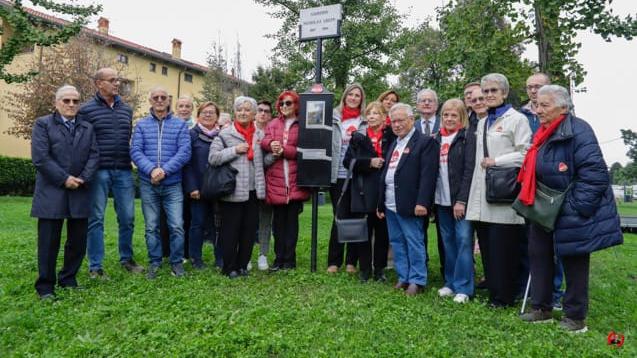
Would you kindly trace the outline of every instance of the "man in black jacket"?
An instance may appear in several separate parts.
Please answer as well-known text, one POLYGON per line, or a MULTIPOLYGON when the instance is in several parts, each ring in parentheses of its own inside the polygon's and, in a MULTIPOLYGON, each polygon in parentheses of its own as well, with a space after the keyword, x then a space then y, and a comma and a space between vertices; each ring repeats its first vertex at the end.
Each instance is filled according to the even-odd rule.
POLYGON ((56 263, 60 245, 63 222, 67 219, 67 240, 64 246, 64 265, 57 278, 57 283, 64 288, 74 288, 78 286, 76 275, 81 265, 86 250, 87 220, 90 210, 90 188, 89 184, 97 168, 99 157, 95 135, 91 124, 76 118, 79 102, 79 94, 75 87, 66 85, 57 90, 55 98, 56 113, 36 119, 32 134, 32 161, 36 169, 36 181, 32 204, 31 216, 38 218, 38 264, 39 276, 34 286, 42 299, 53 299, 56 280, 56 263))
POLYGON ((132 239, 134 224, 134 202, 135 192, 130 155, 130 139, 132 131, 132 108, 123 102, 119 94, 120 79, 116 70, 109 68, 102 68, 95 73, 95 84, 98 90, 94 97, 82 105, 78 113, 78 117, 92 124, 94 128, 100 153, 99 166, 94 182, 91 188, 91 198, 93 203, 88 224, 88 244, 89 278, 106 278, 103 268, 104 251, 104 217, 109 191, 113 194, 115 210, 119 227, 119 242, 120 264, 129 271, 139 273, 145 269, 134 261, 132 239))

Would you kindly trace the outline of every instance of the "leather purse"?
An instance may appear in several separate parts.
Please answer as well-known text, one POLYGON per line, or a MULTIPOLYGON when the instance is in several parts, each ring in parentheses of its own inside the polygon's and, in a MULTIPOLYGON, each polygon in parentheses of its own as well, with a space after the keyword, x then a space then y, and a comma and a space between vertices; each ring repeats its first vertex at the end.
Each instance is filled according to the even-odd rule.
MULTIPOLYGON (((238 170, 230 165, 230 161, 219 166, 213 166, 208 164, 203 177, 201 192, 202 197, 207 200, 215 200, 234 193, 236 186, 236 177, 238 170)), ((227 147, 225 142, 221 136, 219 136, 224 148, 227 147)))
MULTIPOLYGON (((486 169, 485 177, 486 185, 486 201, 489 203, 513 203, 516 199, 520 191, 520 185, 517 181, 518 174, 520 169, 519 167, 501 167, 493 166, 486 169)), ((487 128, 488 121, 485 120, 483 136, 483 147, 484 159, 489 157, 487 145, 487 128)))
POLYGON ((553 231, 555 223, 560 212, 567 193, 572 186, 572 182, 563 192, 549 187, 538 181, 536 181, 535 199, 533 205, 529 206, 525 205, 517 198, 511 206, 519 215, 525 218, 534 224, 539 226, 548 232, 553 231))
POLYGON ((337 237, 339 243, 355 243, 368 241, 367 214, 359 218, 344 218, 342 219, 338 217, 339 208, 343 197, 346 193, 352 175, 353 169, 356 159, 353 159, 350 164, 346 179, 336 206, 335 222, 337 227, 337 237))

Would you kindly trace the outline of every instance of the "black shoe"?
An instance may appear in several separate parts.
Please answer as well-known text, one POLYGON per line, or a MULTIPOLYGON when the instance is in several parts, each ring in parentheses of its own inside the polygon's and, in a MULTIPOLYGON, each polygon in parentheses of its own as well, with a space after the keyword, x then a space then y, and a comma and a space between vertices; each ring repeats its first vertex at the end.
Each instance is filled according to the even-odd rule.
POLYGON ((176 277, 181 278, 179 277, 184 277, 185 275, 186 274, 182 263, 179 263, 171 265, 171 270, 173 275, 176 277))
POLYGON ((238 273, 239 275, 240 276, 245 277, 249 276, 248 270, 244 269, 239 269, 238 273))
POLYGON ((360 278, 361 283, 365 283, 369 281, 370 277, 370 272, 368 271, 360 271, 359 276, 359 280, 360 278))
POLYGON ((98 268, 100 269, 90 270, 89 271, 89 278, 92 279, 96 279, 107 280, 109 279, 108 274, 107 276, 102 268, 98 268))
POLYGON ((144 267, 138 264, 133 260, 132 259, 130 260, 121 262, 121 266, 127 270, 128 271, 134 273, 143 273, 144 271, 144 267))
POLYGON ((206 268, 206 266, 201 259, 191 259, 191 264, 194 270, 202 270, 206 268))
POLYGON ((61 285, 60 283, 60 287, 63 289, 76 290, 83 290, 87 289, 83 286, 80 286, 76 284, 72 285, 61 285))
POLYGON ((39 297, 42 302, 48 301, 46 302, 51 302, 56 300, 56 297, 54 293, 46 293, 44 294, 40 294, 39 297))
POLYGON ((235 279, 239 277, 239 273, 236 271, 230 271, 227 275, 228 278, 231 279, 235 279))
POLYGON ((292 270, 296 268, 296 264, 289 263, 285 263, 284 265, 283 263, 282 269, 285 270, 292 270))
POLYGON ((477 283, 475 287, 475 288, 480 290, 484 290, 488 289, 487 283, 486 279, 483 279, 477 283))
POLYGON ((159 266, 154 265, 150 265, 147 274, 147 278, 150 280, 156 279, 159 270, 159 266))
POLYGON ((269 268, 270 272, 276 272, 283 269, 283 266, 278 264, 274 264, 269 268))
POLYGON ((386 282, 387 280, 387 278, 383 270, 379 272, 375 272, 374 275, 374 280, 378 282, 386 282))

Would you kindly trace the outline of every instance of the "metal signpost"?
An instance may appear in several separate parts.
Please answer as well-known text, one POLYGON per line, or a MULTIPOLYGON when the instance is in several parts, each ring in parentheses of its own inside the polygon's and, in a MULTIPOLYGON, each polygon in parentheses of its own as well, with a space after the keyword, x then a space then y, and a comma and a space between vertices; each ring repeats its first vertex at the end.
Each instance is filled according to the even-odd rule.
POLYGON ((311 271, 316 273, 317 263, 317 239, 318 201, 318 192, 320 187, 329 187, 331 183, 331 155, 333 94, 327 91, 322 84, 322 39, 340 37, 340 33, 342 14, 342 4, 325 6, 300 10, 299 41, 305 41, 316 40, 317 48, 315 70, 315 84, 307 91, 300 94, 299 121, 300 121, 298 147, 298 185, 311 188, 312 192, 311 254, 311 271))

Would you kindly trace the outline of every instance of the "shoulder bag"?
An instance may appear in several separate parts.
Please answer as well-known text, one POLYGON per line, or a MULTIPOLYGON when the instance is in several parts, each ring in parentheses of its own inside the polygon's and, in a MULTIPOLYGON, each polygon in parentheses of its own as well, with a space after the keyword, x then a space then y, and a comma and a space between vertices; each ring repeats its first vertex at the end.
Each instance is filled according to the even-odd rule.
POLYGON ((556 220, 560 212, 567 193, 573 185, 572 181, 563 192, 558 190, 553 189, 545 185, 539 181, 536 181, 535 199, 533 205, 529 206, 525 205, 517 198, 511 206, 518 214, 531 222, 541 227, 547 232, 553 231, 556 220))
POLYGON ((338 243, 351 243, 364 242, 368 241, 367 214, 360 218, 352 218, 342 219, 338 217, 339 208, 343 197, 346 193, 352 174, 356 159, 352 159, 349 168, 346 179, 336 206, 335 221, 337 228, 338 243))
MULTIPOLYGON (((520 185, 517 181, 518 174, 520 169, 519 167, 503 167, 493 166, 487 168, 485 176, 486 184, 486 201, 489 203, 513 203, 516 199, 520 190, 520 185)), ((483 148, 484 158, 489 158, 487 143, 488 120, 485 119, 483 138, 483 148)))
MULTIPOLYGON (((203 176, 203 180, 202 184, 201 193, 202 198, 209 200, 215 200, 234 193, 236 185, 236 177, 238 170, 230 165, 230 161, 219 166, 213 166, 208 164, 203 176)), ((219 136, 224 148, 228 147, 220 134, 219 136)))

